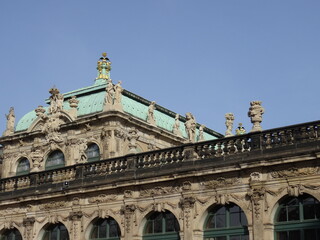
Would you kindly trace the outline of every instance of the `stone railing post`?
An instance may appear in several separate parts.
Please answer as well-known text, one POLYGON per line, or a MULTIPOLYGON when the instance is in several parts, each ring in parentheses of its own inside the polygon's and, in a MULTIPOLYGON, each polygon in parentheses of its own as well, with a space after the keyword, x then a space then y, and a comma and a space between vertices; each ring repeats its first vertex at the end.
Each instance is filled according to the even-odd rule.
POLYGON ((195 150, 195 146, 194 144, 190 144, 190 145, 185 146, 183 150, 184 161, 194 161, 198 159, 199 157, 195 150))

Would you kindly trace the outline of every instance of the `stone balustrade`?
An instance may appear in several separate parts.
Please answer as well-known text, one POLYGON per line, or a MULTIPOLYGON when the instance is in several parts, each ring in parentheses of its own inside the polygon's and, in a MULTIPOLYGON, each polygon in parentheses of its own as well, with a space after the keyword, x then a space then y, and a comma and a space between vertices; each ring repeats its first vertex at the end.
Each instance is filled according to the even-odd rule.
MULTIPOLYGON (((140 171, 146 171, 156 169, 156 174, 161 175, 163 167, 168 166, 166 170, 166 174, 171 170, 173 174, 177 174, 180 168, 185 171, 191 166, 190 161, 196 163, 201 167, 201 161, 205 159, 206 164, 214 165, 219 159, 230 157, 231 161, 233 157, 237 155, 246 154, 246 159, 252 153, 258 153, 263 151, 264 155, 260 154, 263 159, 266 152, 281 148, 287 148, 291 149, 300 144, 305 144, 305 146, 311 146, 314 141, 316 150, 320 151, 319 140, 320 142, 320 121, 306 123, 280 128, 251 133, 208 141, 187 144, 176 147, 141 153, 128 155, 121 157, 80 164, 57 169, 31 173, 23 176, 17 176, 0 180, 0 194, 11 192, 17 190, 26 191, 26 189, 43 189, 47 190, 50 184, 50 189, 54 188, 58 191, 66 187, 78 187, 87 182, 87 186, 95 180, 95 182, 100 181, 104 183, 115 182, 123 175, 122 179, 127 179, 137 178, 140 171)), ((237 161, 236 157, 233 161, 237 161)))

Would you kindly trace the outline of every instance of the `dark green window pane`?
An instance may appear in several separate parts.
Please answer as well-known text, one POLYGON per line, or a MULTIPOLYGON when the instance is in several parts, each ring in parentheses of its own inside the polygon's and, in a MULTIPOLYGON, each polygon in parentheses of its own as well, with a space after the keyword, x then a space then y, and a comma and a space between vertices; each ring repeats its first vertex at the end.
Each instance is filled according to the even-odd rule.
POLYGON ((285 231, 281 232, 278 232, 277 235, 277 240, 288 240, 288 233, 285 231))
POLYGON ((99 226, 99 238, 106 238, 107 236, 106 227, 105 226, 101 226, 100 228, 99 226))
POLYGON ((223 237, 217 237, 213 240, 227 240, 227 237, 221 236, 223 237))
POLYGON ((316 215, 315 209, 315 205, 307 204, 308 205, 304 205, 303 208, 304 217, 305 221, 307 219, 315 219, 315 213, 316 215))
POLYGON ((287 220, 287 209, 285 208, 280 208, 278 215, 278 222, 288 221, 287 220))
POLYGON ((116 221, 115 220, 111 220, 109 226, 109 237, 118 237, 120 233, 120 230, 118 225, 116 221))
POLYGON ((88 159, 88 161, 95 161, 100 160, 100 152, 99 148, 97 144, 90 144, 87 149, 86 152, 85 152, 88 159))
POLYGON ((16 172, 17 175, 26 174, 28 174, 30 171, 30 164, 28 159, 27 158, 23 158, 20 160, 19 161, 16 172))
POLYGON ((306 229, 308 230, 304 230, 304 239, 320 239, 318 238, 317 237, 317 230, 315 229, 306 229))
POLYGON ((230 240, 241 240, 241 237, 239 236, 230 236, 230 240))
POLYGON ((207 220, 205 228, 208 229, 215 228, 215 226, 214 215, 209 215, 208 219, 207 220))
MULTIPOLYGON (((150 235, 155 234, 158 236, 154 238, 156 239, 160 238, 158 234, 163 234, 161 239, 166 239, 166 233, 171 233, 177 232, 177 234, 180 230, 178 222, 174 215, 171 212, 168 211, 164 212, 156 212, 151 215, 147 220, 147 221, 146 225, 144 229, 144 233, 148 235, 148 239, 152 239, 150 237, 150 235)), ((168 236, 168 239, 179 239, 178 235, 174 236, 173 234, 170 238, 168 236)))
POLYGON ((152 220, 148 220, 146 224, 145 231, 145 233, 153 233, 153 221, 152 220))
POLYGON ((244 212, 242 210, 241 215, 241 225, 243 226, 247 226, 248 225, 247 220, 247 219, 244 212))
POLYGON ((2 240, 22 240, 22 237, 20 233, 17 229, 10 229, 12 230, 8 230, 4 231, 0 238, 2 240))
POLYGON ((91 238, 98 238, 98 227, 96 226, 94 226, 92 231, 91 234, 91 238))
POLYGON ((226 219, 225 215, 216 215, 216 228, 222 228, 226 227, 226 219))
POLYGON ((60 167, 65 165, 64 156, 62 152, 60 151, 55 151, 51 153, 50 153, 47 159, 46 164, 46 168, 51 169, 53 169, 55 167, 60 167))
POLYGON ((299 206, 288 206, 288 221, 292 221, 299 220, 299 206))
POLYGON ((241 240, 249 240, 249 235, 243 235, 242 237, 241 235, 241 240))
POLYGON ((300 237, 300 231, 298 230, 294 231, 289 231, 289 240, 302 240, 300 237))

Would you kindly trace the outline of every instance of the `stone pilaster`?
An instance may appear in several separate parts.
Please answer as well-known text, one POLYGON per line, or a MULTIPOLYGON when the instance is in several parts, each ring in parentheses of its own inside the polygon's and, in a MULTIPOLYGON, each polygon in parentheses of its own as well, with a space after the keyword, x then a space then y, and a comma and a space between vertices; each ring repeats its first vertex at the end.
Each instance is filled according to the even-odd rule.
POLYGON ((192 228, 193 230, 193 225, 194 207, 196 200, 194 197, 190 196, 186 196, 180 200, 180 205, 182 212, 183 224, 184 240, 193 240, 193 233, 192 228))
POLYGON ((28 217, 23 219, 24 231, 24 239, 27 240, 32 240, 33 238, 33 231, 34 227, 35 219, 34 217, 28 217))
POLYGON ((76 211, 74 212, 70 212, 69 217, 69 221, 70 219, 71 223, 70 240, 77 240, 81 239, 81 238, 83 234, 81 224, 81 220, 83 215, 82 211, 76 211))

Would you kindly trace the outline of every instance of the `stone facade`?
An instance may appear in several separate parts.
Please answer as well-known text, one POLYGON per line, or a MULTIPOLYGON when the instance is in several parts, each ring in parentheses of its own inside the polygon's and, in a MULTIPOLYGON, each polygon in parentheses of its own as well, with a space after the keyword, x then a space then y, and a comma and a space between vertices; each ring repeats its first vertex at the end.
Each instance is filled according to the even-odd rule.
MULTIPOLYGON (((223 138, 221 134, 215 139, 206 142, 203 138, 203 131, 211 132, 201 125, 201 139, 195 143, 195 120, 191 116, 184 121, 192 120, 192 132, 185 138, 181 136, 179 115, 172 114, 172 133, 155 125, 158 119, 151 123, 126 113, 123 107, 112 108, 95 114, 79 117, 78 112, 82 97, 72 97, 62 100, 62 96, 57 89, 51 89, 50 106, 48 111, 40 106, 36 109, 36 117, 27 130, 6 135, 0 139, 3 153, 2 178, 0 180, 0 235, 19 232, 24 240, 35 240, 50 239, 48 233, 51 226, 64 226, 69 237, 60 239, 85 240, 94 239, 93 234, 97 221, 111 220, 117 223, 119 237, 99 239, 112 239, 131 240, 154 239, 210 240, 215 238, 208 235, 208 217, 216 207, 238 206, 243 212, 247 222, 245 227, 248 237, 242 239, 259 240, 276 239, 276 224, 275 220, 281 202, 287 197, 311 196, 320 201, 320 166, 319 162, 320 150, 320 121, 269 130, 259 131, 223 138), (177 237, 158 236, 151 238, 146 227, 151 215, 160 213, 171 213, 178 225, 177 237), (61 151, 65 157, 65 165, 58 168, 46 168, 48 156, 55 151, 61 151), (88 150, 92 143, 99 147, 101 160, 89 161, 90 156, 88 150), (30 173, 16 174, 21 159, 28 159, 30 163, 30 173), (65 102, 70 103, 70 108, 65 108, 65 102)), ((111 78, 109 72, 104 72, 101 63, 98 67, 98 76, 103 75, 106 81, 111 78)), ((126 94, 122 88, 117 94, 126 94)), ((109 61, 104 55, 104 63, 109 61)))

